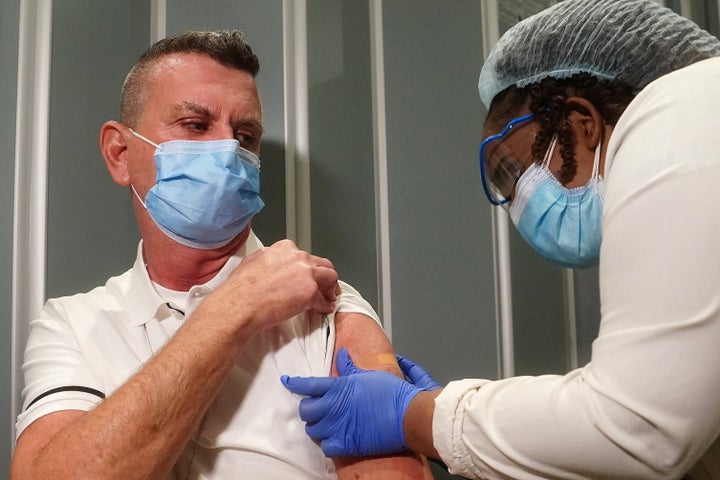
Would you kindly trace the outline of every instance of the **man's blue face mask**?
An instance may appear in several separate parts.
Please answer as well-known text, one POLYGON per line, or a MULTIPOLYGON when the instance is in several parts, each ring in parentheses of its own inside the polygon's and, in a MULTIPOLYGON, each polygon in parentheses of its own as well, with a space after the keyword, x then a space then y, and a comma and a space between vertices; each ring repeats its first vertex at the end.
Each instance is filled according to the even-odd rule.
POLYGON ((132 189, 160 230, 177 242, 191 248, 206 250, 219 248, 227 244, 246 228, 252 218, 265 205, 259 195, 260 186, 259 171, 260 161, 255 155, 241 147, 236 139, 201 141, 178 140, 165 142, 158 145, 130 129, 133 135, 156 148, 154 156, 156 169, 156 182, 142 201, 133 185, 132 189))

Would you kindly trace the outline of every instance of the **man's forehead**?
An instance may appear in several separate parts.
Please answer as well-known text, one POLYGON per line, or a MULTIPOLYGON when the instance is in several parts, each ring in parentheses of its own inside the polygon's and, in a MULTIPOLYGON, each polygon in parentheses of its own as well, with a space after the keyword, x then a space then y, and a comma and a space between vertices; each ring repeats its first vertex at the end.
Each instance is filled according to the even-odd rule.
POLYGON ((146 80, 150 82, 163 81, 173 78, 180 82, 184 81, 195 82, 199 76, 206 78, 220 78, 225 79, 229 76, 244 76, 243 83, 247 82, 255 87, 255 79, 251 73, 242 69, 227 65, 207 55, 193 52, 165 54, 155 59, 148 70, 149 76, 146 80))
POLYGON ((254 79, 250 73, 224 65, 204 55, 192 54, 174 54, 161 57, 155 65, 146 85, 151 96, 164 98, 165 108, 174 112, 192 112, 208 116, 216 116, 226 109, 228 100, 236 100, 240 105, 257 111, 258 121, 262 116, 259 94, 254 79), (222 69, 213 72, 212 67, 222 69), (224 68, 231 72, 223 72, 224 68), (235 91, 238 95, 233 97, 235 91))
POLYGON ((220 62, 203 53, 195 52, 172 52, 161 55, 155 59, 154 64, 162 70, 169 68, 178 68, 185 67, 189 64, 200 63, 213 63, 218 65, 222 65, 220 62))

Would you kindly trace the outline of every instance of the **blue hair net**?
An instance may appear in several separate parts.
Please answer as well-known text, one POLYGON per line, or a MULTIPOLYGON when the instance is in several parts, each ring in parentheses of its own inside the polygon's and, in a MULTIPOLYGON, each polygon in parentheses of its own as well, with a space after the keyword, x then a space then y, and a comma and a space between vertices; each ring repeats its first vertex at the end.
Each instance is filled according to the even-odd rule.
POLYGON ((700 28, 696 24, 651 0, 565 0, 518 23, 502 36, 488 57, 481 71, 478 86, 481 100, 488 109, 492 100, 499 92, 511 86, 523 87, 547 77, 564 78, 583 72, 604 79, 615 79, 623 81, 639 91, 656 78, 703 59, 720 55, 720 40, 700 28))

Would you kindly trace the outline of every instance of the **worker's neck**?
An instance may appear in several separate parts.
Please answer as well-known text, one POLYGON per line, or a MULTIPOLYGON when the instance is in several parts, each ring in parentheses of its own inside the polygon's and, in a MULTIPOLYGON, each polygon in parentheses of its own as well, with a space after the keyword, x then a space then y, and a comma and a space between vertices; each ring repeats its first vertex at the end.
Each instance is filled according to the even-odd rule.
POLYGON ((143 256, 148 273, 152 281, 168 289, 178 291, 187 291, 194 286, 203 284, 215 277, 229 259, 246 241, 249 235, 250 227, 247 228, 227 245, 218 249, 210 250, 202 250, 186 247, 177 243, 164 235, 152 235, 143 239, 143 256))

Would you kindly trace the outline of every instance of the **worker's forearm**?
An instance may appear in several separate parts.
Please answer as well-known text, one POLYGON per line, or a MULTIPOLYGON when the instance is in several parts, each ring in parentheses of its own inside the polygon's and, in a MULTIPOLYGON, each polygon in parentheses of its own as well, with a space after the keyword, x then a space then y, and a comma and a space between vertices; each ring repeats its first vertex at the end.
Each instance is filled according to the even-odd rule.
POLYGON ((412 451, 437 459, 439 456, 433 444, 432 426, 434 407, 435 409, 435 399, 443 390, 438 390, 421 392, 415 396, 409 405, 404 418, 403 425, 405 437, 405 442, 412 451))
POLYGON ((157 355, 99 406, 65 428, 49 441, 33 460, 27 479, 158 479, 163 477, 172 467, 227 375, 241 348, 237 332, 207 329, 209 319, 199 318, 204 315, 200 310, 157 355))

